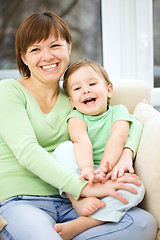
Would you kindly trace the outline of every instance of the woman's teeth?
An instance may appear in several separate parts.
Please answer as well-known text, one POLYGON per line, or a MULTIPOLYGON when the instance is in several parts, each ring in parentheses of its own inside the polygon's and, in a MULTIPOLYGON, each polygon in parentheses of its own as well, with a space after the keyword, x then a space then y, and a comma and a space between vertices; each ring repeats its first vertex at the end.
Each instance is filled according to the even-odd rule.
POLYGON ((56 67, 58 65, 56 64, 52 64, 54 65, 42 66, 42 69, 46 70, 47 69, 48 70, 56 67))

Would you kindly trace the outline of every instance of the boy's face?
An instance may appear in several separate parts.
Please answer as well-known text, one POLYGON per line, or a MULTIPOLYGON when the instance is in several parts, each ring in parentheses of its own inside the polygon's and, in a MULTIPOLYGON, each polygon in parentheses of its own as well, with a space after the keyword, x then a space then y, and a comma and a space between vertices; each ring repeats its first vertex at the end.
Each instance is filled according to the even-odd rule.
POLYGON ((112 96, 113 88, 111 84, 107 85, 107 84, 106 80, 91 67, 89 66, 83 66, 77 70, 69 76, 68 81, 69 97, 71 101, 72 105, 72 107, 85 114, 89 115, 93 115, 97 116, 102 114, 107 111, 107 98, 109 98, 112 96))

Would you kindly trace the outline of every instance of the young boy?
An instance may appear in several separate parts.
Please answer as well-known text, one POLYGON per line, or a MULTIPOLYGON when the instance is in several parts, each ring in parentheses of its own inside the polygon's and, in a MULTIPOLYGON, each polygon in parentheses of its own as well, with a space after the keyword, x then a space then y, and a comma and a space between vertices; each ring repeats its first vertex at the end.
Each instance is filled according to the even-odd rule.
MULTIPOLYGON (((112 107, 109 106, 109 99, 111 98, 113 91, 113 86, 109 79, 107 74, 103 67, 97 63, 83 59, 71 65, 64 75, 64 89, 68 95, 74 110, 68 115, 68 129, 71 140, 73 143, 75 156, 80 172, 80 179, 86 178, 91 185, 94 182, 99 182, 104 183, 111 177, 112 181, 116 181, 117 177, 122 177, 127 169, 130 173, 134 173, 134 170, 132 166, 132 156, 130 159, 126 159, 123 155, 124 148, 127 148, 127 139, 129 132, 129 130, 136 121, 138 121, 135 117, 130 115, 128 111, 123 105, 119 105, 112 107)), ((136 188, 138 193, 135 195, 127 191, 121 190, 121 195, 128 200, 128 203, 121 202, 115 198, 111 197, 106 197, 102 199, 106 206, 94 207, 94 204, 90 204, 92 209, 87 210, 93 213, 88 217, 82 216, 70 222, 55 225, 55 229, 64 240, 70 239, 85 230, 108 221, 117 222, 121 219, 128 209, 138 204, 144 198, 144 188, 142 184, 141 186, 136 188)), ((71 196, 67 195, 74 205, 76 201, 71 196)), ((79 171, 74 167, 73 167, 74 171, 79 171)), ((139 124, 139 129, 141 129, 141 125, 139 124)), ((71 162, 71 165, 76 163, 71 162)))

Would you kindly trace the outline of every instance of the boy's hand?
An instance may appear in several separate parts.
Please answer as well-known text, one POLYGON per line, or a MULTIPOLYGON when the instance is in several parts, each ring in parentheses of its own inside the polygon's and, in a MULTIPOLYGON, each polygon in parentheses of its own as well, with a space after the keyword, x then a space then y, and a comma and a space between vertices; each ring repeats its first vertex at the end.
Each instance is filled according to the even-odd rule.
POLYGON ((94 172, 94 174, 100 174, 104 176, 106 176, 104 175, 112 170, 112 168, 109 162, 108 161, 104 163, 99 166, 94 172))
POLYGON ((80 180, 84 178, 89 181, 89 184, 92 184, 94 181, 94 177, 95 177, 94 173, 94 169, 93 169, 90 167, 86 167, 82 169, 81 174, 79 178, 80 180))
POLYGON ((105 162, 105 163, 100 165, 94 172, 96 181, 99 182, 104 183, 110 178, 106 177, 108 174, 112 169, 112 168, 109 163, 110 162, 105 162))
POLYGON ((112 171, 111 178, 112 181, 116 181, 118 177, 119 178, 122 177, 127 170, 130 174, 134 174, 134 169, 132 165, 133 165, 132 158, 132 157, 128 155, 127 151, 123 154, 122 155, 119 161, 114 167, 112 171))

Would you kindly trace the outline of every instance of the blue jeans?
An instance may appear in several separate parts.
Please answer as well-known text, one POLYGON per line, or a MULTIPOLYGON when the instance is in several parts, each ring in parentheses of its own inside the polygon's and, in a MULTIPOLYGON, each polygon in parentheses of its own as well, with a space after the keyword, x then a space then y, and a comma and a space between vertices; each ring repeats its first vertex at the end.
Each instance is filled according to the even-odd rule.
MULTIPOLYGON (((72 220, 78 217, 70 202, 68 199, 61 198, 60 196, 49 196, 45 197, 41 196, 18 196, 9 199, 5 201, 0 204, 0 214, 3 218, 7 220, 8 224, 2 231, 0 234, 0 239, 3 240, 61 240, 61 237, 54 231, 53 226, 56 222, 60 222, 60 223, 72 220)), ((122 240, 126 239, 133 240, 154 240, 156 235, 157 225, 155 220, 152 215, 145 211, 141 209, 137 208, 131 208, 124 216, 119 223, 107 223, 90 229, 76 236, 73 240, 88 240, 92 239, 101 240, 122 240)))

